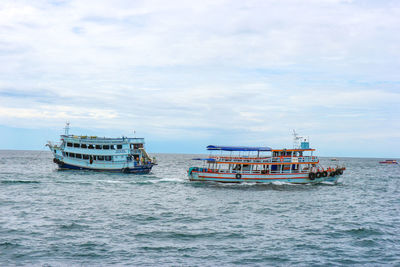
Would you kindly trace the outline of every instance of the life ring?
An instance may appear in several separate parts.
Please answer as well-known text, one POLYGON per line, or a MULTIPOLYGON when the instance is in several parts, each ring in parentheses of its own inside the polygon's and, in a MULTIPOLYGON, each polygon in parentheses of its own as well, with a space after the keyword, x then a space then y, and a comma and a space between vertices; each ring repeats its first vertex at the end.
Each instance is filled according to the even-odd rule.
POLYGON ((322 174, 321 172, 317 172, 316 174, 316 178, 321 178, 322 174))
POLYGON ((309 178, 310 180, 314 180, 316 176, 315 173, 311 172, 309 174, 309 178))
POLYGON ((284 160, 283 156, 281 156, 280 159, 281 162, 285 161, 284 160))
POLYGON ((331 171, 333 172, 330 172, 330 176, 333 177, 335 176, 335 172, 331 171))
POLYGON ((322 177, 327 177, 328 175, 327 171, 323 171, 322 173, 322 177))
POLYGON ((53 162, 56 163, 57 163, 57 159, 55 158, 53 158, 53 162))
POLYGON ((235 175, 236 179, 241 179, 242 175, 239 173, 238 173, 235 175))

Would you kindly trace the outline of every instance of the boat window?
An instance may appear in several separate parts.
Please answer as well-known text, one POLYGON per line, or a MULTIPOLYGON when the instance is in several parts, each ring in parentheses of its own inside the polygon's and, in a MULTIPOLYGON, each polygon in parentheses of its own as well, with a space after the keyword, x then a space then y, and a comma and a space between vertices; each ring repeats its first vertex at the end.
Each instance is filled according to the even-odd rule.
POLYGON ((101 149, 101 145, 96 145, 96 149, 101 149))
POLYGON ((110 149, 115 149, 115 146, 114 145, 110 145, 110 149))
POLYGON ((88 147, 90 149, 94 149, 94 147, 91 143, 88 147))
POLYGON ((67 143, 67 147, 72 147, 73 146, 72 143, 67 143))
POLYGON ((241 165, 238 164, 234 166, 236 167, 233 168, 233 170, 238 170, 236 171, 241 170, 241 165))
POLYGON ((104 160, 104 156, 97 156, 97 160, 102 160, 100 161, 104 160))
POLYGON ((65 153, 68 158, 69 154, 68 151, 67 153, 66 151, 65 153))
POLYGON ((105 156, 105 160, 107 161, 111 161, 112 157, 110 156, 105 156))
POLYGON ((87 145, 85 144, 81 144, 81 148, 87 148, 87 145))
POLYGON ((250 166, 252 165, 243 165, 243 170, 246 171, 250 171, 250 166))
POLYGON ((62 155, 65 156, 65 152, 63 150, 62 155))
POLYGON ((76 154, 76 158, 82 159, 80 158, 82 158, 81 154, 76 154))
POLYGON ((120 143, 118 146, 117 144, 117 149, 122 149, 122 145, 120 143))
POLYGON ((69 153, 70 158, 71 157, 75 157, 75 153, 69 153))
POLYGON ((103 149, 109 149, 109 145, 103 145, 103 149))
POLYGON ((86 154, 82 155, 83 157, 83 159, 89 159, 89 155, 84 155, 86 154))
POLYGON ((80 146, 78 143, 74 143, 73 146, 75 148, 79 148, 80 146))

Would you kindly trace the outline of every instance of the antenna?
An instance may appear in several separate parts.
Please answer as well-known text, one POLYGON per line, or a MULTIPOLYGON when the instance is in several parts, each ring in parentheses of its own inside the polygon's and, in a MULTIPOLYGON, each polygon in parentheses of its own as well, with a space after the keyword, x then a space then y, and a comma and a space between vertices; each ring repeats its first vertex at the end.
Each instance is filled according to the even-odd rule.
POLYGON ((298 132, 297 134, 296 132, 293 128, 293 147, 294 149, 299 147, 298 141, 302 139, 304 137, 298 136, 298 132))
POLYGON ((65 131, 65 135, 69 135, 69 131, 70 127, 69 124, 70 126, 70 121, 69 123, 67 120, 66 125, 64 129, 65 131))

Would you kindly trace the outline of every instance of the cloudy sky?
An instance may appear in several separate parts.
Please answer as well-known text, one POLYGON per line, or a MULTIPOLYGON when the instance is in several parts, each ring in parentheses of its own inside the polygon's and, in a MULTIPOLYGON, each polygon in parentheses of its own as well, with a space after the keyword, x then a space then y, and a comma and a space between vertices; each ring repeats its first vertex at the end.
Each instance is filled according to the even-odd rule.
POLYGON ((116 136, 136 134, 145 137, 150 152, 202 152, 207 144, 236 145, 265 145, 279 148, 292 146, 291 128, 310 138, 312 146, 325 156, 400 157, 400 1, 372 0, 254 0, 150 1, 50 0, 27 1, 1 0, 0 5, 0 149, 44 149, 45 140, 57 140, 66 121, 71 121, 72 133, 116 136))

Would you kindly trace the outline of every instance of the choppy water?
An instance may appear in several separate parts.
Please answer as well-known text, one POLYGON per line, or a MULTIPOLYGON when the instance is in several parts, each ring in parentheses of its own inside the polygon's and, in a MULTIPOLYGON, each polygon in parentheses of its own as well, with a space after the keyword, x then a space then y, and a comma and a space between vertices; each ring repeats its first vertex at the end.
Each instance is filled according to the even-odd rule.
POLYGON ((68 171, 56 171, 49 152, 0 151, 0 265, 36 265, 40 266, 87 265, 105 266, 110 265, 217 266, 245 265, 260 266, 300 265, 304 266, 321 265, 400 265, 400 165, 379 165, 377 159, 341 159, 347 168, 339 185, 299 185, 277 184, 268 185, 206 184, 189 182, 186 177, 186 170, 191 164, 192 155, 158 154, 159 163, 149 175, 114 174, 68 171))

